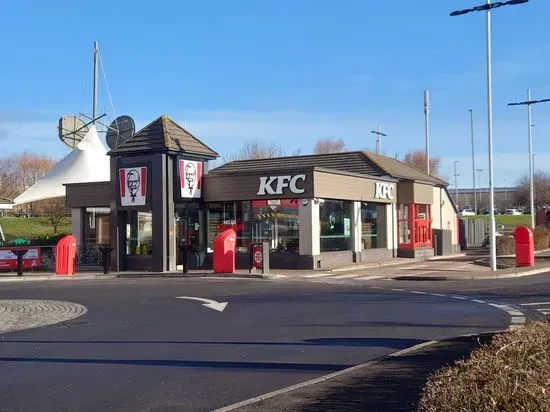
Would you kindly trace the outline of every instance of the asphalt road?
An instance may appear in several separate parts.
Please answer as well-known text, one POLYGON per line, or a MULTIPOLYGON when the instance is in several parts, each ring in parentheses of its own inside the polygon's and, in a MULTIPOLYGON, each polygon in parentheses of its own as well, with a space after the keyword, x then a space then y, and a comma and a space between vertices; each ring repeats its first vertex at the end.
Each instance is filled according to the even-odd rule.
MULTIPOLYGON (((339 370, 427 341, 507 328, 510 316, 496 307, 450 297, 390 290, 388 282, 365 284, 328 284, 313 282, 212 279, 127 279, 121 280, 2 284, 0 299, 37 299, 72 302, 85 306, 88 311, 81 317, 51 326, 0 334, 0 411, 92 411, 105 410, 128 411, 208 411, 258 395, 339 370), (179 296, 201 297, 229 303, 223 313, 202 306, 200 302, 175 299, 179 296)), ((452 285, 448 282, 429 282, 437 285, 414 284, 414 288, 441 290, 452 285)), ((498 301, 501 292, 492 294, 490 287, 484 293, 498 301)), ((393 282, 391 286, 406 284, 411 282, 393 282)))

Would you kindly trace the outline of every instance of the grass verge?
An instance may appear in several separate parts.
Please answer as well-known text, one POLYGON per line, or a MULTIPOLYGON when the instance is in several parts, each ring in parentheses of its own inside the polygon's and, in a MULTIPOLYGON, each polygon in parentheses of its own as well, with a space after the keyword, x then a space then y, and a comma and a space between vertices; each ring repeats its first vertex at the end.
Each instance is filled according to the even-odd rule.
MULTIPOLYGON (((9 217, 0 218, 0 223, 7 241, 21 237, 27 239, 37 239, 52 233, 54 228, 49 224, 45 218, 39 218, 33 217, 29 218, 9 217)), ((71 233, 71 225, 70 218, 66 218, 64 222, 58 227, 58 233, 71 233)))
POLYGON ((497 335, 487 344, 474 351, 468 359, 457 361, 453 366, 442 368, 430 377, 423 391, 418 410, 420 412, 485 412, 508 411, 537 412, 550 411, 550 324, 546 322, 534 322, 516 330, 497 335))

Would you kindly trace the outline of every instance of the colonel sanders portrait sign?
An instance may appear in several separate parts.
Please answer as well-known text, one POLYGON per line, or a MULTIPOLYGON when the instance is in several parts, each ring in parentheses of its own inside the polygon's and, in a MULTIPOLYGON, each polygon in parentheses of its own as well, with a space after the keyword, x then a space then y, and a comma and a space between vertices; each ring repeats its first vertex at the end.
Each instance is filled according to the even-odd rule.
POLYGON ((201 198, 202 174, 202 162, 179 159, 180 194, 182 198, 201 198))
POLYGON ((119 182, 121 206, 141 206, 145 205, 146 201, 147 175, 147 167, 136 167, 132 168, 123 168, 119 169, 119 182))

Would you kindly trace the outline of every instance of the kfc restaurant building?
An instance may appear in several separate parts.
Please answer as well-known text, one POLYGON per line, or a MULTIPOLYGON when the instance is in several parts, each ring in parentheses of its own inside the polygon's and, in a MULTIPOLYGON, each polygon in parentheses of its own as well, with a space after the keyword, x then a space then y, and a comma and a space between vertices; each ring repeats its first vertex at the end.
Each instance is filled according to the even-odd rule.
POLYGON ((167 117, 163 115, 110 152, 110 181, 66 185, 67 201, 72 213, 73 233, 82 245, 109 245, 113 247, 112 268, 119 271, 132 270, 160 272, 175 271, 182 262, 181 245, 188 246, 189 268, 212 268, 212 244, 215 236, 229 228, 237 232, 237 266, 244 268, 249 266, 249 248, 252 243, 269 241, 271 267, 312 269, 333 267, 374 258, 411 257, 434 255, 434 229, 445 235, 453 251, 458 251, 457 212, 446 188, 447 183, 389 157, 361 152, 300 156, 231 162, 209 171, 208 165, 218 154, 167 117))

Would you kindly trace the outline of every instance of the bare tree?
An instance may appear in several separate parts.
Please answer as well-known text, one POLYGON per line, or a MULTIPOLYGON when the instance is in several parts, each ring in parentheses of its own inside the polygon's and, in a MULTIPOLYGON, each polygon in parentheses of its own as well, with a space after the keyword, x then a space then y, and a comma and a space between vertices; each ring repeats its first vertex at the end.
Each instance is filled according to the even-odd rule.
POLYGON ((15 162, 11 159, 0 159, 0 197, 7 199, 13 199, 21 190, 17 180, 18 175, 15 169, 15 162))
POLYGON ((339 138, 338 139, 334 138, 325 138, 323 139, 319 139, 316 143, 314 149, 314 154, 323 154, 340 153, 346 151, 346 145, 343 139, 339 138))
POLYGON ((66 200, 64 197, 50 199, 34 202, 34 209, 36 213, 45 218, 46 221, 51 225, 53 229, 53 233, 58 233, 58 229, 60 225, 68 220, 69 214, 69 209, 66 204, 66 200))
POLYGON ((57 163, 53 158, 43 155, 35 155, 28 152, 25 152, 14 159, 14 166, 18 176, 17 179, 21 192, 25 190, 44 177, 49 170, 57 163))
MULTIPOLYGON (((418 150, 414 151, 410 151, 404 155, 403 162, 418 169, 422 171, 426 171, 426 156, 425 152, 418 150)), ((430 156, 430 175, 438 176, 440 171, 439 170, 441 161, 440 157, 434 156, 430 156)))
MULTIPOLYGON (((534 183, 535 205, 550 205, 550 173, 537 171, 534 175, 534 183)), ((530 200, 530 179, 528 175, 525 175, 519 180, 513 200, 515 205, 522 205, 529 206, 530 200)))
POLYGON ((259 159, 281 157, 285 155, 284 150, 279 146, 275 144, 260 141, 257 139, 252 139, 250 140, 246 140, 242 148, 237 152, 224 157, 224 161, 242 160, 259 159))

